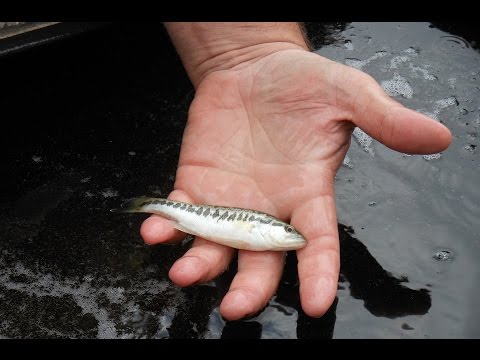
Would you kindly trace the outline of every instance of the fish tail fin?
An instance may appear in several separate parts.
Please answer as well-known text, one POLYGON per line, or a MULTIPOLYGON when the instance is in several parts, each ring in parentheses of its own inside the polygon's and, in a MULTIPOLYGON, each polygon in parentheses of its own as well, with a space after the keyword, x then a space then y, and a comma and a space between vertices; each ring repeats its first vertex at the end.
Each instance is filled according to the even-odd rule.
POLYGON ((156 201, 160 200, 156 198, 144 197, 136 197, 138 198, 133 198, 126 201, 121 204, 120 208, 111 209, 110 211, 116 213, 127 213, 144 212, 145 207, 155 201, 156 201))

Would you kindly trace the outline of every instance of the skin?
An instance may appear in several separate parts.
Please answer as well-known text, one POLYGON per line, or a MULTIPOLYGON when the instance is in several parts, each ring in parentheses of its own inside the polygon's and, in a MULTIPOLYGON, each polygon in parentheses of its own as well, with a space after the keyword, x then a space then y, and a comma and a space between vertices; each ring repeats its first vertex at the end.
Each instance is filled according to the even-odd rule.
MULTIPOLYGON (((329 60, 309 51, 298 24, 226 24, 174 23, 165 25, 196 89, 196 94, 190 109, 182 144, 174 189, 168 198, 189 202, 251 208, 269 213, 295 226, 308 240, 307 246, 297 251, 301 306, 305 313, 313 317, 321 317, 332 304, 336 294, 340 263, 336 212, 334 198, 334 177, 348 150, 352 130, 356 126, 391 149, 410 154, 429 154, 445 150, 451 142, 451 132, 438 122, 403 106, 389 97, 373 78, 363 72, 329 60)), ((236 320, 256 313, 264 307, 276 290, 282 274, 285 254, 281 252, 254 252, 239 250, 238 255, 238 271, 220 306, 221 315, 228 320, 236 320)), ((210 281, 223 272, 237 253, 234 249, 196 238, 192 246, 170 269, 169 276, 174 283, 183 287, 210 281)), ((147 245, 181 240, 186 235, 172 228, 169 221, 154 215, 143 222, 140 233, 147 245)))

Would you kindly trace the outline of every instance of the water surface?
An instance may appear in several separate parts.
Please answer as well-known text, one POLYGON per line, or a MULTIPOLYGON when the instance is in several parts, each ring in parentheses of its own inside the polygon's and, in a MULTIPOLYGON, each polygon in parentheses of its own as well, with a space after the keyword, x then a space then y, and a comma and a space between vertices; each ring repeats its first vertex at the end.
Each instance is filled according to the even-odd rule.
POLYGON ((235 264, 215 282, 181 290, 168 280, 169 267, 189 246, 188 241, 175 246, 144 246, 138 231, 144 215, 112 216, 108 211, 123 199, 139 195, 166 195, 172 188, 182 133, 193 91, 181 65, 161 26, 115 27, 1 60, 3 94, 0 99, 0 116, 5 120, 2 134, 4 183, 0 196, 0 338, 233 338, 441 338, 480 337, 480 313, 475 305, 479 297, 480 215, 478 136, 480 124, 480 62, 475 33, 438 24, 420 23, 352 23, 323 25, 309 24, 317 53, 369 73, 397 100, 444 123, 455 135, 448 151, 428 156, 402 154, 390 150, 358 129, 353 134, 352 145, 335 181, 342 259, 337 301, 322 319, 309 318, 300 310, 295 254, 289 254, 281 286, 264 311, 249 320, 225 323, 217 309, 235 271, 235 264))

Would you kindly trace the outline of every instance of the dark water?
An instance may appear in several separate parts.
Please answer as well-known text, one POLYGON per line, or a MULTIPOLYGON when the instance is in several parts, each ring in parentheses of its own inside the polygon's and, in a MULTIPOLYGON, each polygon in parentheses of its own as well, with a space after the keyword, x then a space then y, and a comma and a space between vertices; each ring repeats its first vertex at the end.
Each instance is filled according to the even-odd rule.
POLYGON ((480 56, 476 42, 480 38, 473 28, 439 24, 417 23, 354 23, 348 24, 308 25, 318 53, 372 74, 395 99, 444 123, 455 135, 450 149, 430 157, 410 156, 389 150, 356 129, 349 154, 335 181, 341 245, 342 266, 337 299, 328 313, 321 319, 308 318, 300 309, 295 255, 289 254, 280 289, 263 312, 249 320, 225 323, 218 313, 218 305, 234 273, 235 264, 215 282, 182 290, 169 282, 167 274, 172 263, 188 248, 189 242, 174 246, 144 246, 138 232, 143 216, 114 217, 107 211, 125 198, 141 195, 165 195, 172 188, 182 133, 193 90, 161 26, 113 26, 63 42, 0 59, 1 96, 0 103, 3 185, 0 190, 0 336, 8 338, 70 337, 85 338, 439 338, 480 337, 480 313, 476 304, 479 297, 480 215, 478 136, 480 124, 480 56))

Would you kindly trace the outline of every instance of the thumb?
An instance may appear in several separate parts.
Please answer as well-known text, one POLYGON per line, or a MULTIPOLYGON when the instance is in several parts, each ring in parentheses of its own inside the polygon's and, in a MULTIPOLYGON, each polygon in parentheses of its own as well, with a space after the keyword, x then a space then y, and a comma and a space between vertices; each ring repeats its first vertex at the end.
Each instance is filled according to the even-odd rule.
POLYGON ((452 138, 450 130, 439 122, 415 111, 408 109, 388 96, 377 82, 369 76, 365 74, 367 78, 358 83, 361 88, 357 90, 352 119, 354 123, 369 135, 390 148, 402 152, 412 154, 429 154, 443 151, 450 145, 452 138))

